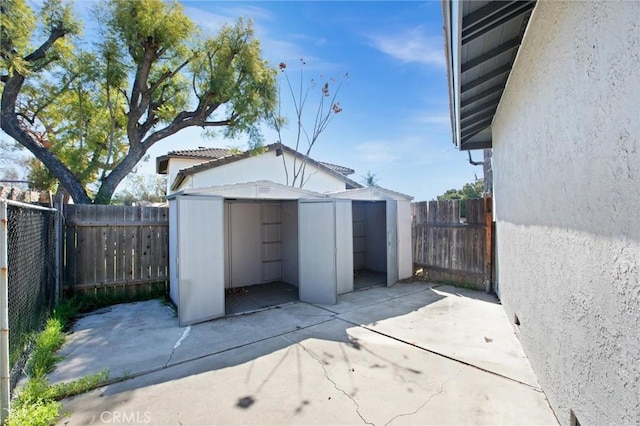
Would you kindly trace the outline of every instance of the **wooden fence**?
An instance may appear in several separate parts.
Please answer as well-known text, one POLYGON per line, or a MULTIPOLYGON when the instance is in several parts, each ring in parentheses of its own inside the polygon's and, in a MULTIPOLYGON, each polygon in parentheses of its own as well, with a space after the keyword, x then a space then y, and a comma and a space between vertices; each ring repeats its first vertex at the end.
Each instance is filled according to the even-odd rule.
POLYGON ((460 200, 453 200, 412 203, 412 234, 414 267, 422 269, 423 278, 437 282, 449 282, 491 292, 492 268, 492 229, 491 198, 485 199, 472 199, 466 201, 466 220, 460 218, 460 200))
POLYGON ((92 292, 117 288, 130 292, 155 289, 159 287, 168 288, 168 208, 90 205, 67 205, 64 212, 65 220, 65 273, 64 278, 65 290, 75 292, 92 292))

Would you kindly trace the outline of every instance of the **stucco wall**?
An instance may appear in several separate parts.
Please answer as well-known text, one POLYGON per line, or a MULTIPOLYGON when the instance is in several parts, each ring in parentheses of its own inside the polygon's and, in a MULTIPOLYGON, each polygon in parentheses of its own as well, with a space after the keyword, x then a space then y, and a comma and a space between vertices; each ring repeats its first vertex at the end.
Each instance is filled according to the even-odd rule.
POLYGON ((494 150, 494 185, 500 296, 509 317, 518 316, 521 325, 516 330, 543 388, 562 425, 570 424, 570 409, 581 424, 637 424, 640 414, 640 284, 639 280, 640 234, 640 79, 639 2, 547 2, 537 4, 492 127, 494 150))
MULTIPOLYGON (((271 151, 263 154, 251 157, 203 171, 193 175, 183 184, 181 189, 188 188, 196 188, 250 182, 260 180, 267 180, 287 185, 287 177, 283 163, 282 156, 276 156, 275 152, 271 151)), ((344 181, 324 171, 318 169, 307 163, 304 189, 319 192, 324 192, 345 190, 346 186, 344 181)), ((289 184, 291 184, 293 176, 293 156, 285 152, 289 176, 289 184)), ((298 159, 296 165, 300 164, 298 159)))
POLYGON ((168 163, 167 178, 167 195, 176 192, 171 190, 171 186, 180 170, 202 163, 202 162, 206 160, 201 159, 179 158, 170 158, 168 163))

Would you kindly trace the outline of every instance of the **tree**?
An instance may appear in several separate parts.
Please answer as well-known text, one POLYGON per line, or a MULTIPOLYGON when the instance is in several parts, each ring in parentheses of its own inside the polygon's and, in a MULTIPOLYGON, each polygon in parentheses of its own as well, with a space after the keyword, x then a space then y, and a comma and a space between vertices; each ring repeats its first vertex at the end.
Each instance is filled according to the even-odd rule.
POLYGON ((468 160, 471 165, 483 167, 483 193, 489 195, 493 193, 493 184, 492 161, 492 148, 488 148, 483 150, 483 161, 474 161, 471 155, 471 151, 467 151, 468 153, 468 160))
POLYGON ((124 181, 126 184, 125 189, 116 193, 111 201, 112 204, 117 204, 132 205, 139 202, 156 203, 164 202, 166 195, 167 177, 165 176, 138 174, 134 173, 127 176, 124 181))
POLYGON ((252 23, 241 19, 223 28, 216 37, 199 39, 197 29, 177 2, 158 0, 108 0, 95 16, 100 25, 100 41, 88 51, 81 51, 75 43, 81 28, 73 16, 71 6, 58 0, 45 0, 38 16, 21 0, 0 0, 0 80, 3 84, 0 105, 1 129, 31 152, 43 166, 68 192, 76 203, 90 203, 92 194, 87 185, 95 181, 94 203, 108 203, 118 185, 143 157, 153 144, 188 127, 221 128, 229 138, 248 132, 252 144, 261 144, 258 122, 272 116, 276 101, 276 71, 261 58, 260 43, 254 36, 252 23), (35 46, 30 44, 41 32, 45 39, 35 46))
MULTIPOLYGON (((313 78, 305 87, 304 73, 305 61, 301 58, 300 77, 299 82, 294 89, 287 71, 287 66, 284 62, 280 63, 279 68, 286 84, 287 89, 294 105, 295 115, 295 134, 294 143, 289 145, 296 151, 308 157, 317 141, 334 117, 342 111, 340 104, 336 99, 343 84, 332 78, 322 83, 319 95, 319 100, 315 113, 308 115, 304 114, 310 92, 317 88, 317 83, 313 78), (330 83, 332 87, 337 82, 337 87, 331 96, 330 83)), ((291 166, 291 174, 289 169, 284 154, 282 158, 287 185, 302 187, 307 183, 311 175, 305 176, 307 161, 295 157, 291 166)), ((282 115, 279 107, 277 113, 272 116, 272 123, 278 134, 279 143, 283 143, 283 137, 282 133, 287 121, 282 115)), ((281 105, 281 84, 278 88, 278 105, 281 105)), ((348 79, 348 72, 343 76, 348 79)))
POLYGON ((372 173, 371 171, 367 171, 367 174, 362 178, 364 178, 363 183, 368 187, 374 187, 378 186, 378 182, 379 180, 376 173, 372 173))
POLYGON ((446 200, 461 200, 460 207, 462 217, 466 217, 466 199, 483 198, 483 192, 484 184, 482 180, 478 180, 472 183, 467 183, 460 189, 449 189, 444 194, 437 196, 437 201, 446 200))

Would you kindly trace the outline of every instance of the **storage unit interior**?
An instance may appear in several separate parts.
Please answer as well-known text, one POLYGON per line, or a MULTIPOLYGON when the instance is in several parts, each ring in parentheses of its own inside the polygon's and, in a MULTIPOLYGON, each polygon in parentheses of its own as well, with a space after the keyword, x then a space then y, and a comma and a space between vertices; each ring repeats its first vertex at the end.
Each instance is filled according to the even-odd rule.
POLYGON ((299 300, 298 285, 298 200, 287 201, 269 200, 225 200, 224 210, 225 268, 225 314, 229 315, 258 310, 272 306, 299 300))
POLYGON ((369 288, 376 286, 387 285, 387 239, 386 201, 357 201, 353 200, 352 204, 353 240, 354 290, 369 288))

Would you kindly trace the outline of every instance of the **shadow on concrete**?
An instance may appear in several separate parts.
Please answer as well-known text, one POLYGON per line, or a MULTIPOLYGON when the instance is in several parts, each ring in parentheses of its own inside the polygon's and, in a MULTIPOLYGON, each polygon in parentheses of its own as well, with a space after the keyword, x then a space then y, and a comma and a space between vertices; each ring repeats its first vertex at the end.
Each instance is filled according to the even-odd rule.
MULTIPOLYGON (((104 315, 97 315, 93 330, 81 329, 86 332, 83 347, 69 353, 69 357, 60 365, 57 378, 65 381, 64 372, 72 373, 73 356, 85 366, 84 371, 99 371, 111 362, 110 371, 128 370, 128 379, 97 390, 102 398, 94 399, 96 410, 117 410, 140 390, 157 385, 190 382, 206 400, 207 390, 228 386, 230 392, 234 392, 232 408, 246 411, 271 401, 271 389, 285 382, 290 386, 287 398, 297 398, 292 415, 302 414, 311 407, 308 383, 319 367, 332 386, 357 406, 358 395, 373 391, 358 381, 363 377, 380 377, 381 373, 407 393, 417 392, 435 376, 434 365, 416 361, 416 355, 425 354, 446 360, 457 375, 461 368, 478 365, 479 369, 535 388, 537 383, 496 298, 481 292, 416 282, 340 295, 337 305, 312 305, 300 302, 252 314, 219 319, 185 328, 178 327, 176 318, 167 310, 153 311, 158 302, 143 302, 150 305, 147 322, 140 324, 139 315, 127 315, 126 305, 120 313, 122 329, 134 332, 129 335, 102 333, 99 322, 104 322, 104 315), (106 356, 104 350, 115 336, 138 341, 127 354, 106 356), (235 371, 232 381, 244 380, 242 387, 226 382, 209 382, 215 370, 221 378, 235 371), (393 349, 399 345, 410 350, 412 355, 404 355, 393 349), (159 336, 156 323, 166 327, 164 336, 159 336), (157 341, 149 340, 149 334, 158 337, 157 341), (485 325, 499 323, 498 329, 485 325), (90 339, 89 334, 105 338, 90 339), (238 377, 237 371, 243 371, 244 377, 238 377)), ((92 410, 91 402, 83 401, 84 410, 92 410)))

